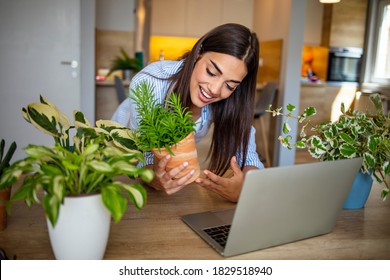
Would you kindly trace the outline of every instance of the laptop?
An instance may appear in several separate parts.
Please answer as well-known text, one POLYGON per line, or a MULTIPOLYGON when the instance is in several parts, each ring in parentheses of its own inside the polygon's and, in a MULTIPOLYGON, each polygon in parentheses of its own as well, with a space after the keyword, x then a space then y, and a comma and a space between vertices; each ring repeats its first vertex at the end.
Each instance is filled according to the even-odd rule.
POLYGON ((234 208, 183 215, 182 220, 220 254, 227 257, 275 246, 329 233, 334 227, 356 176, 362 164, 362 158, 327 161, 256 170, 251 170, 247 172, 239 200, 234 208))

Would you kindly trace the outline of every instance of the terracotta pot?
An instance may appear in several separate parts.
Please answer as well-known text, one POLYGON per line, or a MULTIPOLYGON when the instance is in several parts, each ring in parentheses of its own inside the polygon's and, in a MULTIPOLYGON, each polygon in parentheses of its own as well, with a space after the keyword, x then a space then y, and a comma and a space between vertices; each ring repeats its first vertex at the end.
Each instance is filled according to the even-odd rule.
POLYGON ((4 230, 7 226, 7 215, 8 217, 6 210, 6 203, 10 198, 11 191, 11 187, 8 187, 8 188, 0 190, 0 231, 4 230))
MULTIPOLYGON (((194 133, 192 133, 178 143, 170 147, 174 154, 168 164, 166 169, 170 170, 178 166, 184 162, 188 162, 189 164, 187 168, 176 176, 175 175, 175 179, 179 178, 186 174, 191 170, 195 171, 194 175, 185 183, 189 184, 194 181, 199 177, 200 173, 200 168, 197 153, 195 140, 194 133)), ((169 154, 168 150, 164 148, 159 149, 151 149, 154 155, 157 162, 167 155, 169 154)))

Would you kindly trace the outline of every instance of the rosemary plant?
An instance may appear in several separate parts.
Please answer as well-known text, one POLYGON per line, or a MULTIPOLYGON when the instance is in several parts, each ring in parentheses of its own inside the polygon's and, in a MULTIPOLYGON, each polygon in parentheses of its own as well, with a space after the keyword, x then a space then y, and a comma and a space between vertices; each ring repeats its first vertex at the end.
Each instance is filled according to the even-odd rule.
POLYGON ((141 82, 132 93, 130 97, 135 101, 138 113, 138 117, 139 125, 136 131, 138 135, 136 142, 139 149, 145 152, 155 148, 160 149, 165 148, 172 154, 170 147, 183 139, 192 132, 195 132, 195 123, 192 119, 192 114, 187 108, 183 108, 181 103, 180 96, 175 93, 171 93, 165 103, 166 104, 159 104, 153 94, 154 88, 146 82, 141 82))

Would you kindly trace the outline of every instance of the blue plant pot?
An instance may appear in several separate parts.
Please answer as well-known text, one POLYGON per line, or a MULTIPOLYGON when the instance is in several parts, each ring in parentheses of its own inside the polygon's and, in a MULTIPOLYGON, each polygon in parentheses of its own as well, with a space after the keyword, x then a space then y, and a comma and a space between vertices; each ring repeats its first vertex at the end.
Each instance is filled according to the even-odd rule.
POLYGON ((347 198, 343 206, 344 209, 357 209, 364 208, 366 202, 369 196, 372 187, 373 181, 370 173, 364 173, 360 171, 359 171, 354 181, 353 185, 347 198))

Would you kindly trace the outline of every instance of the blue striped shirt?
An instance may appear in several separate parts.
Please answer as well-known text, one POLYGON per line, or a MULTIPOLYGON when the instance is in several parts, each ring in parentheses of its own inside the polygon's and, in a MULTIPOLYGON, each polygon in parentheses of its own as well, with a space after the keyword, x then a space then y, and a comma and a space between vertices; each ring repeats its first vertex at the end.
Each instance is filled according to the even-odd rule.
MULTIPOLYGON (((165 97, 171 86, 170 81, 157 78, 168 78, 173 74, 178 72, 183 62, 181 61, 173 61, 165 60, 152 63, 147 66, 132 79, 129 90, 135 89, 141 81, 146 81, 154 87, 154 92, 157 102, 163 103, 165 97)), ((112 120, 117 122, 124 126, 128 127, 133 130, 137 129, 138 125, 138 115, 134 101, 130 98, 125 99, 117 109, 112 118, 112 120)), ((211 124, 211 108, 209 104, 201 108, 201 116, 196 122, 195 140, 198 142, 207 134, 211 124)), ((250 136, 249 144, 245 166, 254 166, 260 169, 264 168, 264 166, 260 160, 256 151, 255 134, 255 129, 252 125, 250 136)), ((153 164, 154 158, 153 154, 149 152, 143 154, 145 155, 146 165, 153 164)), ((241 165, 242 155, 237 153, 236 157, 239 165, 241 165)))

